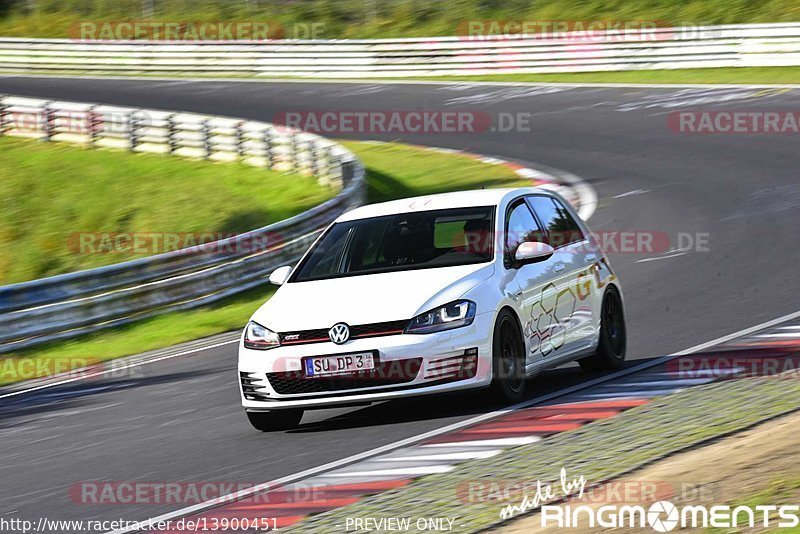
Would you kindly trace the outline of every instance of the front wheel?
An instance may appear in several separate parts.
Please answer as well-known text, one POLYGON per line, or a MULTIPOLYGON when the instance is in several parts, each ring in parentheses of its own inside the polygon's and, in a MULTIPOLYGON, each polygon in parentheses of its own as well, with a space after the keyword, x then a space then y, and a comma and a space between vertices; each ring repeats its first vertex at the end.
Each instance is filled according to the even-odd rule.
POLYGON ((250 424, 257 430, 264 432, 287 430, 294 428, 299 424, 303 414, 303 410, 290 409, 288 410, 282 410, 267 412, 246 412, 250 424))
POLYGON ((603 299, 601 311, 599 340, 596 352, 591 356, 578 360, 581 366, 585 372, 599 372, 620 369, 624 364, 626 352, 626 333, 625 320, 621 297, 618 291, 612 285, 606 292, 603 299))
POLYGON ((499 315, 495 325, 493 340, 492 366, 492 377, 491 389, 495 398, 501 402, 508 403, 518 402, 523 398, 526 386, 525 363, 525 349, 517 322, 509 310, 503 310, 499 315))

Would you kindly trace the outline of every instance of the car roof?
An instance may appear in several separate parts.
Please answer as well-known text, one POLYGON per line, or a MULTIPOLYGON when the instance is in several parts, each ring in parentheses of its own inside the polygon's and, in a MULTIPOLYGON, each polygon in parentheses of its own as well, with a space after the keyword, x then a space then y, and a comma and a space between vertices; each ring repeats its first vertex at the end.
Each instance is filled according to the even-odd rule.
POLYGON ((500 205, 506 197, 515 197, 521 194, 543 193, 550 194, 548 190, 532 187, 525 187, 521 188, 493 188, 478 190, 472 190, 420 196, 361 206, 342 215, 336 221, 340 222, 389 215, 419 211, 428 211, 464 207, 491 206, 500 205))

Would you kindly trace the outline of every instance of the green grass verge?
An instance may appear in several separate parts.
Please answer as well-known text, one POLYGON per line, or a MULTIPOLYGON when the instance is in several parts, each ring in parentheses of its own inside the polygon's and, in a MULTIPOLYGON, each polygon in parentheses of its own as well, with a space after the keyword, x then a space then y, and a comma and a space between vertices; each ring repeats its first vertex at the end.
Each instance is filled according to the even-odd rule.
POLYGON ((364 164, 367 170, 368 192, 368 202, 372 203, 406 197, 488 187, 512 187, 520 185, 531 184, 529 180, 522 179, 505 166, 497 165, 490 165, 460 154, 448 154, 406 145, 390 143, 356 142, 344 141, 343 145, 355 153, 364 164))
POLYGON ((420 80, 441 81, 480 81, 544 83, 626 83, 649 84, 800 84, 800 67, 731 67, 729 68, 708 68, 665 70, 645 70, 610 72, 563 73, 555 74, 512 74, 419 78, 420 80))
POLYGON ((0 4, 0 35, 27 37, 75 37, 74 25, 86 21, 118 21, 139 19, 162 21, 259 21, 270 23, 270 34, 292 38, 380 38, 463 34, 465 21, 507 20, 522 21, 659 21, 670 25, 800 21, 800 7, 795 0, 683 0, 679 2, 668 0, 635 0, 611 2, 603 0, 586 0, 579 2, 559 0, 449 0, 443 3, 420 0, 305 0, 301 2, 232 2, 228 0, 160 0, 154 3, 155 13, 146 16, 142 14, 143 5, 140 0, 117 0, 113 2, 93 0, 14 0, 0 4), (314 36, 308 34, 311 24, 316 24, 314 36))
POLYGON ((333 189, 318 185, 315 178, 269 171, 240 163, 212 163, 156 154, 134 154, 119 150, 92 150, 64 143, 49 143, 14 137, 1 137, 0 142, 0 213, 0 285, 8 284, 130 260, 165 250, 156 244, 126 251, 99 252, 103 233, 170 235, 183 242, 185 235, 238 233, 281 220, 310 208, 333 196, 333 189))
MULTIPOLYGON (((242 328, 249 317, 273 292, 267 284, 262 288, 258 288, 224 300, 213 305, 188 311, 174 312, 136 322, 126 326, 107 329, 71 340, 59 341, 0 357, 0 385, 32 378, 31 369, 51 370, 78 367, 83 363, 94 363, 149 350, 161 348, 227 331, 242 328)), ((346 146, 360 157, 367 169, 369 202, 374 202, 409 196, 468 189, 483 186, 515 186, 529 184, 504 166, 486 164, 462 155, 438 153, 404 145, 345 142, 346 146)))
MULTIPOLYGON (((721 84, 744 85, 785 84, 800 84, 800 67, 730 67, 726 68, 711 68, 660 70, 641 70, 614 72, 598 72, 535 74, 506 74, 463 76, 400 77, 394 78, 351 78, 346 81, 367 83, 374 82, 410 81, 431 82, 495 82, 547 84, 552 83, 589 84, 721 84)), ((237 73, 207 74, 197 76, 176 72, 165 72, 156 74, 138 73, 136 77, 170 78, 239 79, 270 81, 321 81, 318 79, 291 77, 269 78, 237 73)), ((98 73, 75 71, 75 75, 91 75, 125 77, 123 73, 107 72, 98 73)), ((62 71, 31 71, 26 75, 65 75, 62 71)), ((330 84, 342 80, 330 79, 330 84)))
MULTIPOLYGON (((557 486, 561 469, 566 468, 568 478, 584 476, 589 485, 616 478, 634 468, 716 437, 741 430, 766 419, 800 408, 800 382, 791 379, 759 378, 726 381, 690 388, 679 393, 663 397, 609 419, 592 423, 573 431, 560 433, 534 444, 509 449, 492 458, 465 462, 448 473, 421 477, 405 487, 366 498, 356 503, 311 517, 286 529, 287 533, 324 533, 341 530, 335 526, 345 524, 347 518, 412 518, 411 525, 414 532, 415 518, 438 517, 455 518, 454 531, 464 533, 483 531, 501 522, 500 510, 508 504, 518 505, 524 496, 519 491, 508 499, 466 499, 465 485, 472 481, 482 481, 488 486, 515 483, 535 488, 537 480, 557 486)), ((555 494, 562 496, 560 488, 555 494)))

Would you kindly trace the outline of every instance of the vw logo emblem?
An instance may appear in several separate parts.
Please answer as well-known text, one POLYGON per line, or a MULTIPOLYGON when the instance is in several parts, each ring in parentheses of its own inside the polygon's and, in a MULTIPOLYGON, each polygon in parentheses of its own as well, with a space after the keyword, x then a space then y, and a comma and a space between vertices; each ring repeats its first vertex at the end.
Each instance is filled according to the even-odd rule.
POLYGON ((332 342, 339 345, 343 344, 349 340, 350 336, 350 330, 347 324, 343 323, 336 323, 328 332, 329 337, 332 342))

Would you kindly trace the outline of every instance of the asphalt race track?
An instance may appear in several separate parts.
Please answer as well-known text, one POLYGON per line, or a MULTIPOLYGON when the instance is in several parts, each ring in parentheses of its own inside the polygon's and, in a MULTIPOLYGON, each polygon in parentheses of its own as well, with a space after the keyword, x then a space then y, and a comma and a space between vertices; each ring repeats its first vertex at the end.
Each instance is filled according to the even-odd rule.
MULTIPOLYGON (((532 114, 532 131, 408 135, 403 136, 365 134, 356 136, 454 148, 501 157, 534 166, 537 162, 568 171, 588 181, 598 191, 598 208, 590 222, 594 230, 664 232, 675 242, 678 233, 707 233, 709 250, 648 254, 610 253, 611 259, 623 282, 627 307, 630 360, 650 358, 674 352, 797 310, 800 293, 798 281, 800 202, 800 149, 793 135, 692 135, 673 132, 667 125, 668 112, 679 110, 796 110, 800 104, 800 91, 784 89, 732 89, 512 87, 430 84, 255 83, 216 81, 146 81, 67 79, 0 78, 0 93, 46 98, 191 111, 267 120, 287 111, 330 110, 460 110, 532 114)), ((467 395, 391 402, 367 408, 309 413, 297 431, 261 435, 250 428, 240 408, 237 389, 235 344, 149 365, 127 379, 97 380, 0 401, 0 516, 66 519, 144 519, 181 507, 185 504, 85 505, 70 497, 70 488, 81 481, 172 481, 265 482, 459 421, 489 409, 477 397, 467 395)), ((586 380, 576 367, 550 372, 529 384, 531 396, 586 380)))

